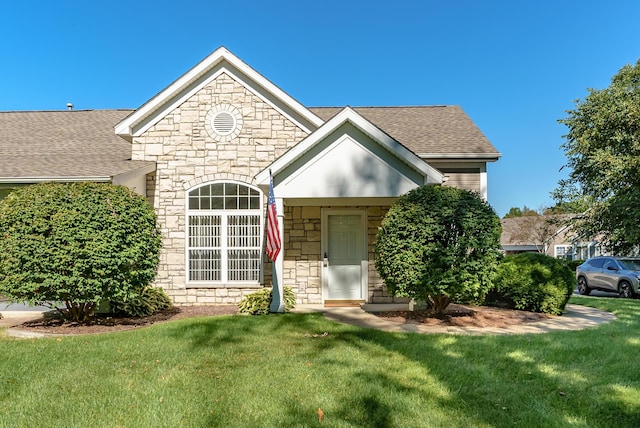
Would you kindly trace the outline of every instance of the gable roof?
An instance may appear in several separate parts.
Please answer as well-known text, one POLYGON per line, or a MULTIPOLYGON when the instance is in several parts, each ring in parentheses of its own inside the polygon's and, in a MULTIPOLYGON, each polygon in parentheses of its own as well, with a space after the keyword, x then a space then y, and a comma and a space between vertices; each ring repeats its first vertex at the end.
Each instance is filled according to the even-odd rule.
POLYGON ((106 181, 115 176, 139 170, 154 170, 155 162, 131 161, 131 144, 114 134, 112 126, 132 111, 128 110, 76 110, 74 111, 36 111, 0 112, 0 182, 25 183, 54 180, 83 180, 106 181))
MULTIPOLYGON (((394 139, 412 151, 421 158, 434 159, 462 159, 469 158, 496 161, 501 155, 464 111, 458 106, 405 106, 403 107, 356 107, 352 109, 385 132, 394 139)), ((333 107, 315 107, 309 109, 326 121, 337 114, 343 108, 333 107)))
MULTIPOLYGON (((296 185, 294 197, 340 197, 361 195, 371 197, 383 196, 387 197, 398 196, 411 188, 426 184, 440 184, 445 180, 443 175, 349 107, 346 107, 317 130, 273 162, 270 167, 260 172, 256 177, 257 183, 265 189, 269 186, 269 175, 273 173, 276 189, 281 182, 284 187, 295 177, 306 175, 304 182, 296 185), (313 164, 322 165, 309 174, 313 164)), ((278 194, 289 194, 282 191, 278 194)))
POLYGON ((312 132, 323 123, 321 119, 225 48, 220 47, 152 98, 137 109, 130 115, 116 125, 115 129, 117 134, 128 140, 133 136, 139 135, 163 117, 169 112, 223 73, 227 73, 282 114, 290 119, 308 133, 312 132))

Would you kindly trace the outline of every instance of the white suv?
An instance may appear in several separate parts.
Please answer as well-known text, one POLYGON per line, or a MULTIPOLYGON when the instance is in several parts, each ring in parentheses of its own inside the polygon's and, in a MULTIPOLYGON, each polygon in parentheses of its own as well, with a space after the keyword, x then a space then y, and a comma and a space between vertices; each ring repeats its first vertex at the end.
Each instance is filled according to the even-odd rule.
POLYGON ((578 290, 580 294, 589 295, 592 289, 618 293, 620 297, 629 298, 633 298, 640 293, 639 287, 640 275, 640 258, 618 257, 610 257, 602 256, 589 259, 577 267, 576 274, 578 285, 578 290))

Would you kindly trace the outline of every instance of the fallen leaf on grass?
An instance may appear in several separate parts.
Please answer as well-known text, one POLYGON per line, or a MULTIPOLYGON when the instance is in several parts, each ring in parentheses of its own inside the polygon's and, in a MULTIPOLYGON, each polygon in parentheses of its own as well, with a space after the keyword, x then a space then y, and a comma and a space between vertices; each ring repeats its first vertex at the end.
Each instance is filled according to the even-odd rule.
POLYGON ((319 423, 322 423, 323 418, 324 414, 321 408, 318 408, 317 415, 318 413, 319 423))

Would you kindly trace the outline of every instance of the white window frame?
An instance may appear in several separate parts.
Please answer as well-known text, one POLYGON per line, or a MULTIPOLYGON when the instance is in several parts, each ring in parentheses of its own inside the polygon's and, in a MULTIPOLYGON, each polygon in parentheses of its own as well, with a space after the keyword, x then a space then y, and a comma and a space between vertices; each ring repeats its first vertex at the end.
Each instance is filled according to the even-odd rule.
POLYGON ((187 286, 200 288, 213 287, 223 287, 227 285, 259 287, 263 280, 264 215, 264 194, 256 187, 243 182, 231 180, 217 180, 204 183, 193 187, 186 191, 185 204, 186 219, 185 224, 185 273, 187 286), (190 194, 197 189, 216 184, 226 184, 243 186, 257 192, 259 197, 258 208, 252 209, 190 209, 190 194), (231 270, 229 266, 229 255, 232 250, 243 248, 256 250, 258 255, 258 274, 256 280, 237 280, 229 279, 229 274, 231 270), (216 280, 191 280, 191 253, 193 249, 210 250, 220 250, 219 264, 220 268, 220 278, 216 280), (229 219, 234 216, 258 216, 258 225, 249 225, 259 227, 257 245, 229 247, 229 219), (220 221, 214 226, 220 228, 219 245, 196 247, 192 247, 190 237, 191 229, 190 225, 192 216, 202 216, 219 217, 220 221))
POLYGON ((566 258, 568 254, 569 256, 570 254, 573 258, 575 256, 573 246, 572 244, 557 244, 555 245, 554 246, 554 257, 556 258, 561 257, 566 258), (559 254, 560 247, 564 250, 562 254, 559 254))

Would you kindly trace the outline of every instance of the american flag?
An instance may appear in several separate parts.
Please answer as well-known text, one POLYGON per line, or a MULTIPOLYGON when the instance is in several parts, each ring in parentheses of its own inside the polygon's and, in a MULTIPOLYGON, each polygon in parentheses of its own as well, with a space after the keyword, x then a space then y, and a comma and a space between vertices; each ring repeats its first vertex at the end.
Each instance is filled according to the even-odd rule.
POLYGON ((267 230, 266 253, 272 261, 275 261, 281 249, 281 242, 277 216, 275 199, 273 189, 273 182, 270 174, 270 183, 267 213, 267 230))

